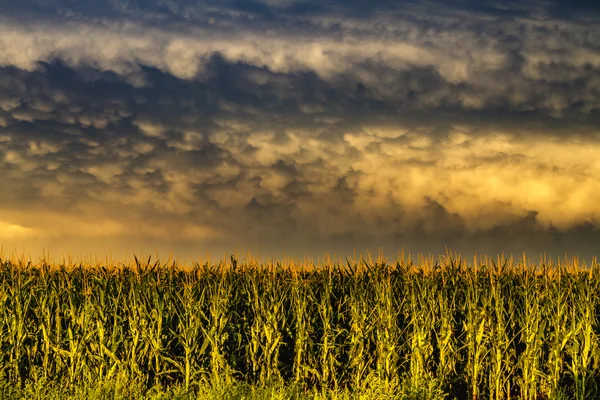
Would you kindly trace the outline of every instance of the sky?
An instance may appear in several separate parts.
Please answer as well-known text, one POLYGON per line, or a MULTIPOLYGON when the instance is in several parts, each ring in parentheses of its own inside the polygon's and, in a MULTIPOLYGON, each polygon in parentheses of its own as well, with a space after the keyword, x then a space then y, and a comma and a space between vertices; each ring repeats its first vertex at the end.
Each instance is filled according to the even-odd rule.
POLYGON ((466 256, 477 254, 597 255, 600 247, 600 7, 589 1, 511 0, 380 1, 342 0, 7 0, 0 3, 0 244, 5 255, 15 251, 36 257, 42 254, 170 254, 189 259, 248 251, 261 257, 345 255, 381 249, 391 257, 399 251, 440 255, 450 248, 466 256))

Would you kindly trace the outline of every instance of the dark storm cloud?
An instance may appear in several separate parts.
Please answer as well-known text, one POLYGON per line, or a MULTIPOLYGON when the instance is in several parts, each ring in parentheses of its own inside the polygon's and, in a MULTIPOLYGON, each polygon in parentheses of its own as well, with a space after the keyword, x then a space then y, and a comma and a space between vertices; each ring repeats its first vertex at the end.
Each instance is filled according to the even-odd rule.
MULTIPOLYGON (((81 15, 94 18, 126 16, 130 18, 137 16, 147 18, 151 16, 162 19, 194 20, 202 16, 249 15, 269 20, 280 19, 284 16, 301 16, 305 17, 322 15, 334 11, 349 16, 368 18, 378 11, 419 10, 440 11, 440 4, 432 1, 403 0, 405 1, 383 0, 378 2, 377 7, 360 0, 321 0, 317 1, 261 0, 215 0, 209 1, 183 0, 147 0, 142 3, 131 0, 110 0, 81 2, 74 0, 26 0, 4 2, 3 11, 12 15, 81 15)), ((467 11, 496 16, 527 17, 536 12, 554 17, 569 18, 600 13, 600 6, 592 2, 585 0, 524 1, 514 0, 494 1, 468 0, 445 1, 442 11, 449 12, 467 11)))
POLYGON ((299 251, 345 251, 382 245, 393 250, 402 244, 418 251, 440 251, 445 245, 467 251, 575 250, 590 253, 599 239, 600 209, 594 197, 600 188, 600 32, 595 8, 577 2, 566 13, 566 2, 381 2, 376 9, 364 2, 252 1, 210 2, 114 2, 27 2, 3 4, 0 26, 0 180, 5 195, 0 198, 0 226, 6 227, 2 240, 9 243, 79 246, 81 240, 142 246, 161 242, 189 253, 198 243, 207 248, 242 246, 299 251))

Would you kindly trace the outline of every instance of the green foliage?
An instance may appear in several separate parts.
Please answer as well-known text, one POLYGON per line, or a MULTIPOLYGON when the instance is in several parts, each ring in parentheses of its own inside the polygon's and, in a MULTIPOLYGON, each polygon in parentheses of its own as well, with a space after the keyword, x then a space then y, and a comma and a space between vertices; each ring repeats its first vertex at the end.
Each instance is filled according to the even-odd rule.
POLYGON ((240 262, 198 265, 188 268, 135 259, 134 266, 34 265, 0 260, 0 377, 2 398, 59 398, 61 394, 81 398, 115 399, 138 398, 332 398, 431 399, 458 398, 587 399, 596 396, 600 375, 599 324, 600 300, 600 271, 597 264, 587 269, 575 260, 557 265, 545 262, 539 265, 503 259, 476 259, 471 265, 452 255, 435 262, 430 258, 416 264, 402 259, 393 264, 348 260, 346 264, 309 265, 300 267, 240 262))

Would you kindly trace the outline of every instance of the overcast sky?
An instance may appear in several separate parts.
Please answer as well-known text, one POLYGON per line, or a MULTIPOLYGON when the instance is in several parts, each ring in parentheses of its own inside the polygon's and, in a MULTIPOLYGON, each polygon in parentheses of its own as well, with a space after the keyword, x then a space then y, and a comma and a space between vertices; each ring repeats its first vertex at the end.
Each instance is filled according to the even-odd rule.
POLYGON ((57 257, 68 250, 73 254, 171 253, 188 258, 246 250, 261 256, 347 254, 380 248, 391 257, 402 248, 409 252, 444 253, 446 247, 464 253, 515 253, 592 256, 600 247, 600 11, 589 1, 503 1, 215 0, 92 0, 22 0, 0 2, 0 243, 5 255, 16 249, 36 257, 44 250, 57 257))

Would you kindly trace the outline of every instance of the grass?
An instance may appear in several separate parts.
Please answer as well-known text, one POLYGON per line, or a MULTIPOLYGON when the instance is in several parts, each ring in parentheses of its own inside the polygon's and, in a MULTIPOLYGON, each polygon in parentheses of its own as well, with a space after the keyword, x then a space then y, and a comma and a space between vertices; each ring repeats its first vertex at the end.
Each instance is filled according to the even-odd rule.
POLYGON ((0 387, 0 395, 2 399, 9 400, 62 400, 66 399, 79 400, 128 400, 141 399, 158 400, 175 399, 186 400, 190 399, 215 400, 229 399, 234 400, 375 400, 440 400, 444 398, 444 394, 436 387, 435 382, 425 383, 417 388, 406 386, 401 386, 392 391, 384 382, 370 381, 363 390, 352 390, 348 389, 338 390, 309 390, 295 385, 273 384, 262 386, 251 385, 246 383, 234 383, 226 385, 201 385, 191 392, 181 384, 147 387, 142 381, 133 381, 125 377, 115 377, 101 382, 89 382, 66 387, 57 383, 35 378, 29 381, 22 387, 16 387, 5 381, 4 385, 0 387))
POLYGON ((122 399, 136 398, 343 399, 349 398, 430 399, 564 399, 588 399, 598 395, 600 352, 599 347, 600 265, 582 266, 576 258, 555 263, 544 260, 536 265, 524 260, 477 258, 470 263, 453 254, 435 260, 430 257, 414 262, 403 258, 389 264, 382 259, 301 265, 235 260, 187 267, 135 259, 128 265, 67 265, 0 260, 0 381, 2 398, 75 398, 122 399))

